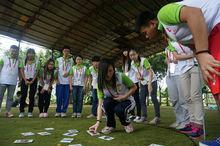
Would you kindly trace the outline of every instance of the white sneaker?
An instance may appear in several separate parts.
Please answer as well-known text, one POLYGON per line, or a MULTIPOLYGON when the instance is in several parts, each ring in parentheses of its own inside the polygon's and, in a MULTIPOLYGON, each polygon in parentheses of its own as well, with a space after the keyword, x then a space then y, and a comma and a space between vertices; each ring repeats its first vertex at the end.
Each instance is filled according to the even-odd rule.
POLYGON ((33 114, 32 113, 28 113, 28 118, 32 118, 33 116, 33 114))
POLYGON ((81 113, 77 113, 77 118, 81 118, 81 116, 82 118, 81 113))
POLYGON ((132 116, 129 116, 129 120, 133 121, 136 117, 134 115, 130 115, 132 116))
POLYGON ((19 118, 24 118, 24 113, 22 111, 19 115, 19 118))
POLYGON ((48 113, 44 113, 44 118, 47 118, 48 117, 48 113))
POLYGON ((77 116, 76 112, 75 114, 74 112, 71 117, 74 118, 78 117, 77 116))
POLYGON ((108 126, 105 127, 100 131, 104 134, 109 134, 115 130, 115 128, 111 127, 106 127, 108 126))
POLYGON ((155 117, 154 119, 149 122, 149 124, 156 125, 160 122, 160 118, 159 117, 155 117))
POLYGON ((5 115, 7 118, 12 118, 14 115, 10 112, 6 112, 5 115))
POLYGON ((170 125, 168 126, 171 128, 175 128, 180 125, 178 124, 180 123, 175 122, 170 125))
POLYGON ((135 122, 141 118, 142 117, 137 116, 136 117, 133 121, 135 122))
POLYGON ((130 124, 126 126, 124 126, 125 131, 128 133, 132 133, 134 130, 133 126, 130 122, 130 124))
POLYGON ((142 123, 146 122, 146 118, 144 117, 142 117, 136 120, 134 121, 138 123, 142 123))
POLYGON ((89 118, 93 118, 97 117, 92 114, 89 115, 85 118, 91 119, 89 118))
POLYGON ((182 129, 188 124, 182 123, 181 123, 176 127, 175 127, 177 130, 182 129))
POLYGON ((60 117, 61 115, 61 113, 57 113, 56 112, 55 117, 60 117))
POLYGON ((40 113, 39 116, 39 118, 43 118, 44 117, 44 113, 40 113))
POLYGON ((61 116, 62 118, 67 117, 66 113, 61 113, 61 116))

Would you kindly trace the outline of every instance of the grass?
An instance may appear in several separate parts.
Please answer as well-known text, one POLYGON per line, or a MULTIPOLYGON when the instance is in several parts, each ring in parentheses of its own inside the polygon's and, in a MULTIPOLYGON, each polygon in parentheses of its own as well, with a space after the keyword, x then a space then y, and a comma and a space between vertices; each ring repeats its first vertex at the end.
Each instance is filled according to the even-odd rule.
MULTIPOLYGON (((174 121, 174 116, 171 107, 162 107, 161 110, 162 120, 161 124, 157 127, 149 125, 143 124, 134 124, 135 129, 135 133, 129 134, 125 133, 123 128, 117 120, 117 127, 115 132, 109 135, 115 138, 115 139, 111 141, 104 141, 96 137, 92 137, 87 134, 86 131, 88 127, 95 123, 95 119, 86 119, 85 116, 89 114, 90 107, 86 106, 83 113, 84 117, 80 119, 75 119, 70 117, 64 118, 53 118, 55 108, 50 108, 50 117, 45 119, 38 118, 38 109, 35 107, 34 118, 28 118, 26 117, 23 119, 18 118, 18 108, 12 109, 15 117, 10 119, 4 117, 4 113, 3 110, 0 114, 0 146, 9 146, 20 145, 18 144, 13 144, 13 141, 17 139, 27 138, 31 138, 35 140, 33 143, 24 145, 37 146, 56 146, 63 137, 64 139, 63 133, 67 132, 68 129, 76 129, 80 131, 79 135, 75 136, 72 144, 80 143, 84 146, 145 146, 149 145, 153 143, 159 144, 167 146, 193 146, 199 143, 197 142, 191 141, 188 137, 173 130, 166 128, 170 124, 174 121), (22 136, 20 133, 30 131, 35 133, 44 131, 45 127, 51 127, 55 128, 55 129, 50 136, 42 136, 38 135, 27 137, 22 136)), ((220 136, 220 117, 217 111, 206 111, 206 121, 207 139, 211 139, 215 137, 220 136)), ((153 118, 153 108, 149 106, 148 116, 149 114, 149 119, 153 118)), ((101 129, 104 125, 103 121, 99 129, 101 129)), ((69 144, 62 144, 62 146, 66 146, 69 144)), ((72 109, 70 107, 69 114, 70 114, 72 109)))

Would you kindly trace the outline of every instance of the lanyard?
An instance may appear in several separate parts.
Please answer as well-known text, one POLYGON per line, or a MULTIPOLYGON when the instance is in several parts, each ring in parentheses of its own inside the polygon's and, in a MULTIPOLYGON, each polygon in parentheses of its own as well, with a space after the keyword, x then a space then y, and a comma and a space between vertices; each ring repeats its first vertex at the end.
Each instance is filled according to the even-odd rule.
POLYGON ((9 67, 12 68, 12 65, 14 69, 17 62, 17 58, 16 60, 15 63, 13 58, 11 63, 11 59, 9 59, 9 67))
POLYGON ((183 47, 182 48, 182 44, 181 46, 179 42, 178 44, 179 46, 183 52, 183 53, 187 54, 183 47))
POLYGON ((29 70, 30 70, 30 72, 32 72, 36 65, 35 62, 33 67, 33 63, 31 63, 31 65, 30 65, 27 63, 26 68, 27 68, 27 72, 29 72, 29 70), (30 68, 30 69, 29 69, 30 68))
POLYGON ((74 73, 78 80, 79 79, 80 79, 82 75, 83 69, 83 67, 82 67, 78 69, 76 67, 75 69, 75 73, 74 73))
POLYGON ((68 62, 63 59, 62 61, 63 63, 63 71, 67 71, 68 66, 68 62))

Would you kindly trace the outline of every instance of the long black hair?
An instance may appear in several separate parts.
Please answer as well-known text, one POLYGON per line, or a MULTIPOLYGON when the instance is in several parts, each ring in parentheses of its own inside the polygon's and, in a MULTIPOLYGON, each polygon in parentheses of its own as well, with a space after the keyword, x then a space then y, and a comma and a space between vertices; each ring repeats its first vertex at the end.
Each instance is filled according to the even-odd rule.
POLYGON ((44 66, 43 78, 45 81, 47 76, 48 70, 50 73, 51 75, 50 82, 54 80, 54 72, 55 68, 54 66, 52 70, 50 70, 48 68, 48 66, 50 62, 51 62, 55 63, 53 59, 51 57, 46 63, 44 66))
POLYGON ((130 49, 129 53, 132 51, 136 52, 138 55, 138 61, 140 64, 141 60, 139 50, 140 49, 135 48, 131 48, 133 49, 130 49))
POLYGON ((27 51, 25 61, 25 66, 26 64, 28 59, 28 55, 29 53, 33 53, 35 55, 36 54, 34 49, 33 48, 29 48, 27 51))
POLYGON ((117 78, 116 80, 115 67, 113 61, 109 59, 104 59, 106 58, 102 59, 101 59, 99 64, 98 77, 98 89, 102 91, 103 91, 104 88, 108 88, 110 86, 114 89, 116 89, 116 82, 117 78), (106 78, 106 77, 108 73, 108 69, 111 65, 112 66, 114 70, 114 73, 112 77, 111 81, 107 81, 106 78))
POLYGON ((128 53, 127 53, 127 56, 124 56, 124 54, 122 54, 123 55, 123 57, 122 57, 122 65, 124 65, 122 66, 123 71, 125 71, 125 65, 127 63, 128 64, 128 71, 130 70, 131 67, 131 60, 129 56, 129 52, 131 51, 129 49, 125 49, 123 52, 125 51, 127 51, 128 53), (126 61, 127 61, 127 62, 126 61))

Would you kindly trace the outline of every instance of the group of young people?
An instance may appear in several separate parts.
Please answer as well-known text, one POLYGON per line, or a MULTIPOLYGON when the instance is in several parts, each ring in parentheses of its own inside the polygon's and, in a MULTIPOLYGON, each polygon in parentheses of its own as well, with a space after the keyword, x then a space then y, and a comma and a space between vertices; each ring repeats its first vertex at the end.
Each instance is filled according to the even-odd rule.
MULTIPOLYGON (((82 56, 76 56, 74 65, 73 59, 69 57, 70 53, 70 49, 68 46, 64 46, 62 49, 63 56, 54 60, 50 59, 42 66, 36 57, 35 50, 31 48, 27 50, 26 56, 23 60, 19 58, 19 49, 16 45, 12 45, 9 51, 9 55, 4 56, 0 61, 0 108, 1 108, 4 95, 7 89, 6 112, 6 117, 13 117, 13 114, 11 112, 11 108, 13 101, 13 97, 19 78, 20 80, 20 89, 21 91, 20 104, 19 108, 20 112, 19 117, 21 118, 25 117, 25 113, 26 99, 28 95, 29 100, 27 116, 32 118, 35 102, 35 98, 36 92, 38 96, 39 118, 48 117, 48 110, 50 103, 51 93, 53 89, 55 82, 56 84, 56 101, 57 105, 55 117, 66 117, 66 114, 69 103, 69 99, 73 101, 73 112, 72 117, 80 118, 81 117, 83 102, 83 89, 93 85, 93 97, 97 95, 97 82, 94 81, 97 80, 97 70, 98 66, 97 62, 101 59, 96 55, 92 60, 93 65, 87 69, 87 67, 82 64, 82 56)), ((96 116, 96 110, 98 102, 96 98, 93 101, 92 115, 96 116)))
MULTIPOLYGON (((28 89, 29 87, 29 98, 28 117, 32 117, 34 102, 34 97, 37 90, 37 85, 39 80, 38 88, 40 117, 48 117, 47 111, 49 107, 52 85, 56 78, 56 94, 57 100, 56 117, 65 117, 69 103, 69 98, 73 98, 73 112, 72 117, 81 117, 83 101, 83 90, 89 87, 92 82, 93 90, 93 105, 90 117, 97 117, 96 123, 89 130, 96 132, 99 126, 104 111, 106 118, 106 125, 102 130, 103 133, 109 133, 115 130, 116 124, 114 114, 117 115, 126 132, 130 134, 134 130, 130 120, 129 121, 126 114, 131 113, 131 118, 136 122, 146 122, 147 116, 146 97, 150 95, 154 106, 155 114, 155 118, 149 123, 156 124, 160 122, 160 106, 157 99, 157 78, 147 59, 140 56, 139 52, 135 49, 131 49, 123 52, 124 57, 123 64, 123 73, 117 72, 113 62, 108 59, 101 59, 94 57, 92 61, 93 65, 89 69, 82 65, 82 56, 76 56, 74 65, 72 58, 69 58, 70 47, 63 47, 63 56, 55 60, 49 60, 42 69, 37 60, 33 49, 28 50, 25 60, 21 61, 18 58, 18 47, 13 45, 10 50, 11 55, 0 60, 0 102, 1 104, 5 90, 8 90, 6 106, 6 116, 10 117, 14 116, 10 113, 12 98, 17 82, 19 71, 21 76, 21 90, 22 94, 20 102, 20 113, 19 117, 24 117, 24 107, 28 89), (135 115, 135 106, 137 111, 135 115)), ((220 42, 220 0, 211 0, 207 1, 201 0, 184 0, 184 1, 168 4, 161 8, 157 15, 149 11, 143 12, 138 15, 136 22, 136 31, 146 36, 146 38, 152 39, 157 38, 160 34, 164 36, 167 42, 166 53, 167 57, 166 61, 168 65, 166 82, 167 81, 169 95, 173 108, 177 120, 170 126, 179 130, 180 132, 188 134, 191 138, 196 139, 204 135, 203 123, 204 125, 204 115, 201 91, 204 84, 202 78, 209 86, 218 105, 220 105, 220 58, 219 54, 220 42)), ((210 141, 214 143, 219 141, 210 141)))

